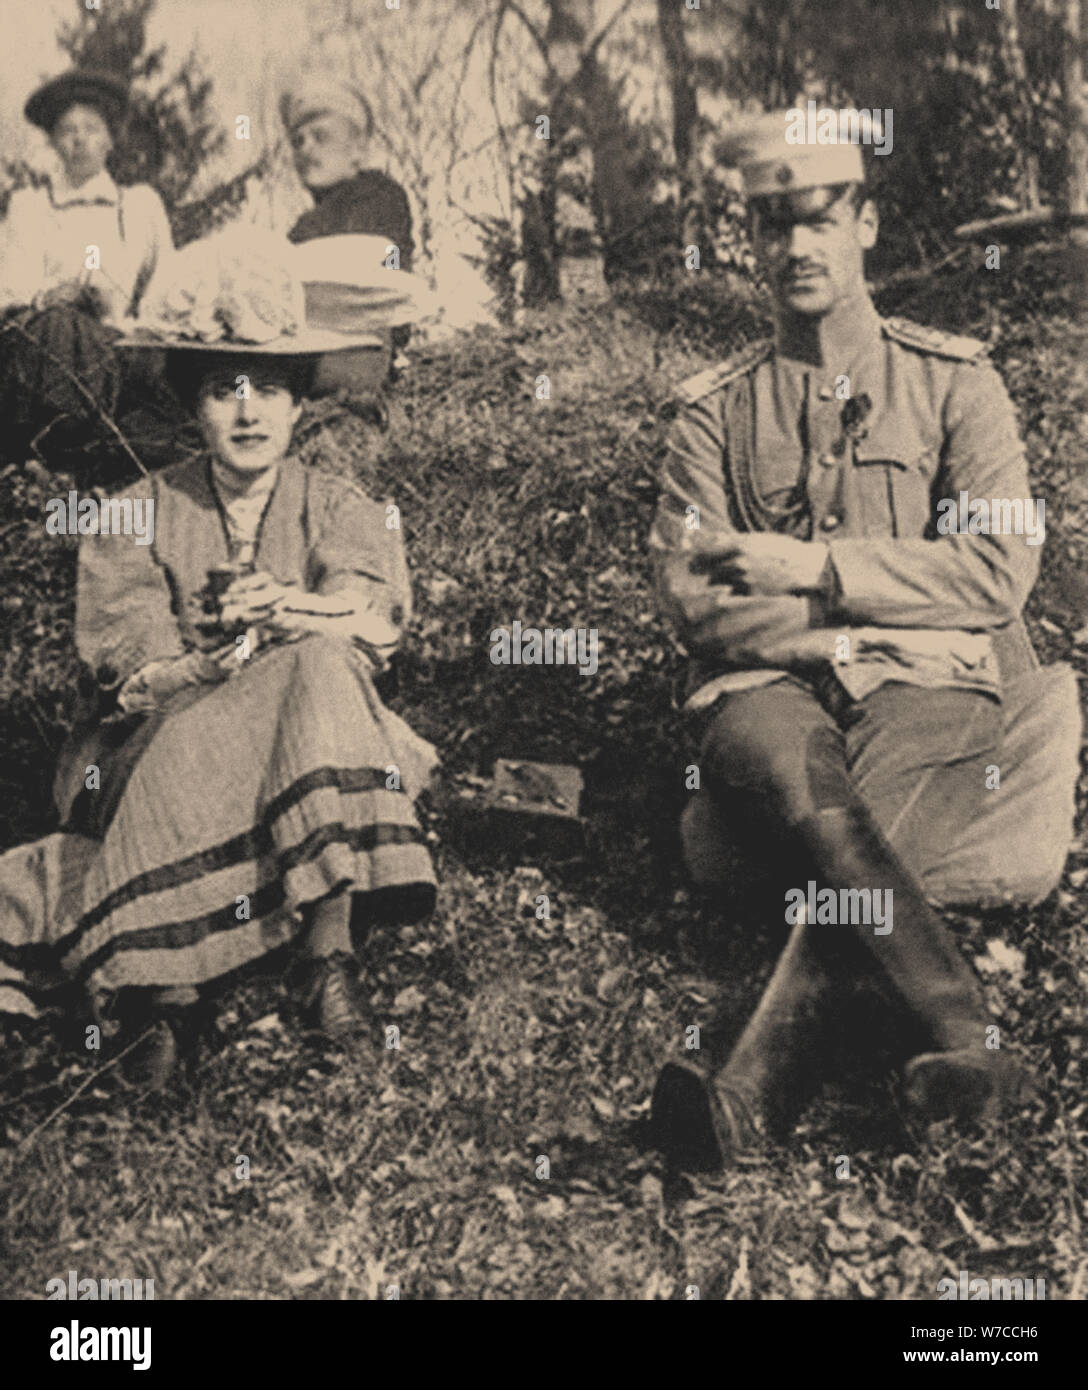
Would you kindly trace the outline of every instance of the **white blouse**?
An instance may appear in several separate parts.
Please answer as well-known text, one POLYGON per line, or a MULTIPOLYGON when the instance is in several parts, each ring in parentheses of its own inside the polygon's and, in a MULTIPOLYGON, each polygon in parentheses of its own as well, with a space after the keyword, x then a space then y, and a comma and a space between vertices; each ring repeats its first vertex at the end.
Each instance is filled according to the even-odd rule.
POLYGON ((111 319, 118 320, 135 309, 151 277, 174 250, 166 211, 157 193, 146 183, 120 189, 105 170, 74 189, 60 173, 39 189, 25 188, 13 193, 5 221, 0 226, 0 307, 30 303, 41 293, 71 279, 87 282, 104 291, 111 319))

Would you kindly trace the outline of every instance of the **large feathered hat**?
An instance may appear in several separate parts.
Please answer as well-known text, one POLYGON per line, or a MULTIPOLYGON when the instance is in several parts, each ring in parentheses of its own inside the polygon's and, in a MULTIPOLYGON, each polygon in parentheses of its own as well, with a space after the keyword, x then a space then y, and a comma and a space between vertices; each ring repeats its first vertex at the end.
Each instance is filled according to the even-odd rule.
POLYGON ((434 296, 422 280, 403 271, 386 270, 379 256, 386 246, 382 238, 351 236, 319 239, 297 247, 257 229, 237 229, 191 244, 169 260, 167 276, 149 287, 143 312, 119 347, 290 356, 308 356, 384 345, 383 332, 394 324, 412 322, 434 311, 434 296))

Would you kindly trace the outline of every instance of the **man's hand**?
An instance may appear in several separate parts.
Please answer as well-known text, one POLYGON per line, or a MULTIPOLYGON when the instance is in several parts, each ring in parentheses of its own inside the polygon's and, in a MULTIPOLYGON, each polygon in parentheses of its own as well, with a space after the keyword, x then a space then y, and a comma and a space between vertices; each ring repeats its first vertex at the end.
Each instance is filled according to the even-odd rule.
POLYGON ((697 572, 710 573, 716 582, 729 586, 735 595, 775 596, 819 592, 829 552, 824 544, 771 534, 741 534, 712 549, 697 551, 691 566, 697 572))

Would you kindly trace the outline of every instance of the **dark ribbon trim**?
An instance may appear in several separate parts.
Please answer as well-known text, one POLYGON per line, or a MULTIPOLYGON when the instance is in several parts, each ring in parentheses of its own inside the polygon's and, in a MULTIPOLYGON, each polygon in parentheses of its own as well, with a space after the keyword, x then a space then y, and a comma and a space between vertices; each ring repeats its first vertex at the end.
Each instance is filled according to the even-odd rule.
MULTIPOLYGON (((116 954, 133 950, 182 949, 193 947, 215 934, 232 930, 244 925, 236 916, 236 903, 232 901, 225 907, 199 917, 128 932, 107 942, 79 965, 76 978, 82 982, 116 954)), ((370 851, 381 846, 417 844, 422 842, 422 833, 415 827, 393 826, 369 826, 354 830, 339 825, 324 827, 290 853, 301 862, 334 843, 342 843, 354 851, 370 851)), ((249 921, 263 919, 281 907, 285 897, 281 872, 274 881, 259 888, 249 896, 251 915, 249 921)), ((366 899, 370 894, 362 892, 354 896, 366 899)))
MULTIPOLYGON (((83 981, 119 951, 191 948, 214 934, 245 925, 237 918, 235 901, 199 917, 133 930, 107 942, 80 964, 74 978, 83 981)), ((316 855, 333 843, 343 843, 355 852, 370 851, 383 846, 422 844, 422 832, 415 827, 382 825, 350 830, 340 824, 323 827, 290 853, 290 858, 298 863, 316 855)), ((18 948, 0 942, 0 953, 8 967, 21 971, 23 980, 0 979, 1 983, 37 1002, 63 985, 36 983, 31 977, 57 975, 59 958, 71 949, 83 928, 77 928, 61 946, 36 945, 18 948)), ((249 897, 251 914, 250 921, 264 919, 282 906, 285 896, 281 872, 273 881, 257 888, 249 897)), ((355 894, 358 898, 384 901, 392 889, 411 888, 410 884, 384 886, 355 894)))
MULTIPOLYGON (((34 951, 48 952, 48 958, 69 953, 80 937, 120 907, 140 897, 178 887, 234 864, 268 855, 274 849, 271 827, 273 822, 315 790, 331 786, 346 794, 382 790, 398 796, 406 795, 403 789, 392 790, 385 787, 386 772, 374 768, 342 769, 327 767, 316 769, 292 784, 270 802, 256 827, 208 849, 140 875, 113 891, 79 920, 75 927, 54 945, 11 948, 0 941, 0 956, 15 968, 21 968, 34 951)), ((373 835, 373 845, 359 844, 359 848, 374 848, 383 843, 402 843, 394 839, 382 839, 383 833, 409 832, 409 839, 419 840, 420 834, 417 828, 381 824, 364 827, 358 832, 349 832, 341 825, 333 824, 316 831, 306 841, 281 855, 279 865, 281 873, 321 851, 320 837, 327 836, 327 842, 350 834, 373 835)))

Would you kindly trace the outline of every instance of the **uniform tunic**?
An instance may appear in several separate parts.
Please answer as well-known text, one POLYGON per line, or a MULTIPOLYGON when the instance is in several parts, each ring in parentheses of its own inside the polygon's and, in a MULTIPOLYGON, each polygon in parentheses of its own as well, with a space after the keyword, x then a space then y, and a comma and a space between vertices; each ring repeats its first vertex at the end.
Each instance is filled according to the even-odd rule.
POLYGON ((689 865, 703 881, 722 881, 748 812, 738 809, 745 796, 777 797, 781 815, 801 817, 822 803, 811 750, 833 748, 884 834, 935 902, 1034 902, 1049 893, 1059 877, 1071 835, 1080 719, 1073 671, 1061 666, 1041 670, 1020 617, 1037 572, 1041 547, 1026 534, 939 533, 941 500, 1019 501, 1024 516, 1031 496, 1011 401, 980 344, 879 317, 867 297, 842 309, 812 337, 784 320, 776 337, 685 383, 683 406, 672 430, 651 542, 661 602, 690 658, 686 705, 700 727, 706 796, 692 798, 683 825, 689 865), (827 544, 821 591, 805 595, 737 596, 694 563, 696 553, 743 531, 771 531, 827 544))
POLYGON ((288 234, 292 242, 304 242, 319 237, 343 234, 366 234, 386 237, 399 251, 401 269, 411 270, 413 248, 410 207, 404 189, 392 178, 377 170, 360 170, 351 178, 314 192, 315 206, 300 216, 288 234))
MULTIPOLYGON (((310 634, 289 643, 259 647, 227 682, 185 688, 156 712, 113 715, 68 751, 58 782, 59 800, 73 844, 92 847, 77 887, 68 879, 62 913, 46 924, 8 919, 0 929, 0 995, 30 998, 58 972, 95 990, 204 983, 255 960, 296 934, 308 904, 342 889, 360 895, 370 915, 415 920, 433 906, 434 874, 413 805, 435 764, 435 750, 380 702, 367 656, 347 640, 310 634), (85 787, 87 767, 100 768, 100 788, 85 787)), ((75 638, 80 655, 106 689, 116 688, 144 667, 214 643, 199 631, 207 570, 230 559, 230 548, 206 461, 197 459, 145 480, 128 495, 154 498, 154 543, 141 546, 125 535, 90 535, 81 541, 75 638)), ((279 581, 321 593, 358 592, 384 617, 399 626, 410 613, 410 593, 400 531, 385 528, 385 509, 341 481, 283 461, 256 540, 254 563, 279 581)))
POLYGON ((1040 549, 1023 535, 936 534, 936 501, 967 491, 972 499, 1029 499, 1027 470, 1010 400, 979 344, 881 320, 866 297, 840 322, 819 366, 791 356, 791 342, 761 346, 703 395, 697 380, 673 430, 652 539, 662 600, 694 662, 688 693, 694 707, 711 703, 721 693, 779 679, 790 670, 832 669, 851 696, 858 699, 888 680, 996 691, 1001 678, 1038 665, 1019 615, 1038 572, 1040 549), (749 529, 780 530, 827 543, 830 563, 826 596, 736 597, 691 566, 697 549, 749 529), (754 490, 764 524, 752 524, 745 498, 754 490), (845 424, 861 402, 862 423, 845 424), (846 381, 850 399, 835 395, 846 381))

